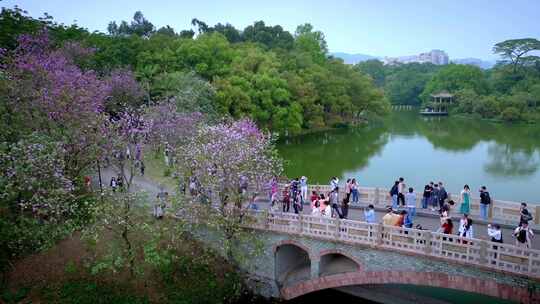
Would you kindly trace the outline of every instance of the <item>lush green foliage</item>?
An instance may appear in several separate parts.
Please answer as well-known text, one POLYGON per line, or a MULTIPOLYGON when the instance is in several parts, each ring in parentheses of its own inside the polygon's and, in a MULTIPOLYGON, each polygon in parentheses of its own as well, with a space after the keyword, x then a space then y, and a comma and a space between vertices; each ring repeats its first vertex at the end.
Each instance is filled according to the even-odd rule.
POLYGON ((444 91, 455 93, 457 102, 453 112, 475 115, 487 119, 493 119, 514 122, 518 121, 535 122, 540 121, 540 109, 538 105, 540 101, 540 63, 533 66, 522 66, 515 71, 512 65, 501 64, 488 71, 483 71, 475 67, 460 65, 450 65, 443 68, 429 81, 422 95, 425 101, 429 102, 429 93, 444 91))
POLYGON ((424 90, 426 85, 440 67, 429 63, 418 63, 391 65, 384 65, 380 60, 369 60, 357 64, 354 68, 371 76, 376 84, 383 89, 386 96, 392 104, 407 105, 420 105, 422 102, 420 95, 424 90))
POLYGON ((540 59, 530 53, 540 50, 540 41, 532 38, 507 40, 496 44, 493 49, 494 53, 499 54, 503 60, 491 70, 482 70, 476 66, 452 64, 444 66, 417 63, 393 65, 385 65, 377 60, 370 60, 357 64, 354 68, 370 75, 377 86, 382 87, 387 98, 394 104, 405 104, 429 106, 431 93, 448 92, 455 94, 457 103, 453 110, 457 113, 469 114, 482 118, 514 122, 519 121, 540 122, 540 109, 538 105, 540 101, 540 59))
MULTIPOLYGON (((202 110, 239 118, 248 117, 254 119, 261 127, 282 133, 297 133, 305 129, 330 127, 354 122, 371 113, 377 115, 385 113, 387 104, 382 94, 363 73, 327 56, 327 47, 324 34, 316 30, 309 24, 300 25, 293 35, 278 25, 270 27, 260 20, 240 31, 229 24, 224 25, 219 23, 212 27, 197 19, 192 21, 199 34, 194 40, 187 30, 177 34, 171 27, 165 27, 158 30, 138 11, 131 22, 109 23, 109 34, 90 33, 83 29, 59 25, 49 20, 45 25, 49 27, 57 44, 63 44, 69 40, 76 40, 97 51, 90 59, 79 64, 86 69, 92 69, 101 74, 109 74, 112 69, 129 68, 134 70, 142 86, 147 92, 146 100, 158 101, 173 98, 183 107, 198 108, 185 102, 185 96, 197 96, 193 100, 202 105, 202 110)), ((3 40, 12 41, 29 24, 34 32, 44 22, 24 16, 23 12, 5 9, 1 12, 10 31, 3 32, 3 40)), ((109 102, 108 107, 117 107, 109 102)))
POLYGON ((480 68, 470 65, 462 65, 450 64, 442 68, 436 73, 431 78, 426 85, 420 97, 425 101, 429 101, 431 94, 442 92, 455 92, 458 90, 467 89, 471 89, 479 94, 485 94, 487 91, 487 84, 482 71, 480 68))
POLYGON ((540 41, 536 39, 532 38, 524 38, 522 39, 514 39, 506 40, 502 42, 496 44, 493 48, 493 52, 500 55, 506 63, 510 63, 513 67, 513 71, 516 72, 519 67, 524 65, 536 63, 540 58, 540 57, 533 55, 527 55, 531 52, 540 50, 540 41))
MULTIPOLYGON (((13 48, 2 50, 0 71, 1 125, 4 129, 0 146, 0 188, 1 192, 0 217, 0 263, 2 274, 7 273, 10 260, 47 249, 76 230, 81 230, 93 255, 84 260, 91 276, 109 275, 111 279, 126 278, 131 282, 154 272, 161 274, 172 298, 179 302, 219 303, 237 297, 241 286, 237 273, 231 268, 226 274, 201 275, 217 263, 215 255, 202 254, 197 258, 178 249, 188 238, 182 219, 161 224, 148 214, 148 198, 143 198, 131 187, 142 163, 144 150, 163 147, 170 149, 170 166, 184 172, 189 168, 203 182, 223 185, 226 189, 222 195, 232 197, 242 177, 254 179, 252 186, 259 188, 281 169, 269 132, 264 132, 250 119, 233 122, 231 117, 255 116, 260 124, 276 130, 273 121, 280 122, 282 131, 290 130, 287 115, 291 116, 298 130, 303 129, 301 105, 292 105, 294 116, 287 113, 293 101, 276 53, 258 42, 232 44, 218 30, 201 34, 196 40, 179 37, 166 29, 155 34, 152 25, 139 14, 131 25, 110 26, 113 35, 90 34, 81 29, 77 37, 58 36, 51 30, 66 31, 65 27, 49 22, 45 23, 22 16, 20 11, 3 10, 2 15, 15 16, 36 24, 36 30, 19 36, 13 48), (112 193, 92 188, 91 177, 104 163, 122 179, 123 187, 112 193), (221 102, 232 99, 217 84, 221 81, 235 89, 245 81, 249 108, 245 113, 221 102), (202 278, 177 290, 176 286, 184 279, 192 279, 193 269, 202 278), (133 58, 124 56, 119 45, 129 48, 139 45, 133 58), (220 180, 206 179, 212 165, 218 168, 220 180), (181 154, 181 144, 189 144, 190 152, 204 152, 200 154, 181 154), (258 105, 268 110, 268 117, 254 115, 258 105), (197 166, 200 157, 209 157, 205 163, 211 167, 197 166), (104 41, 116 43, 110 49, 104 41), (163 41, 157 50, 154 41, 163 41), (188 161, 178 164, 177 157, 188 161), (280 119, 271 117, 278 112, 280 119)), ((238 221, 215 212, 206 218, 210 227, 227 230, 223 240, 228 255, 239 240, 254 239, 254 233, 243 233, 238 221)), ((83 284, 73 286, 74 298, 65 298, 63 285, 53 299, 61 303, 77 302, 80 289, 86 289, 90 296, 80 302, 97 301, 93 296, 102 286, 83 284)), ((103 290, 108 300, 121 302, 142 300, 103 290)), ((300 34, 320 39, 322 34, 305 30, 300 34)), ((243 255, 236 245, 233 263, 243 255)), ((364 81, 368 90, 370 80, 359 75, 357 80, 364 81)), ((208 189, 200 189, 201 196, 209 195, 208 189)), ((339 68, 343 63, 331 62, 339 68)), ((356 101, 371 102, 357 97, 356 101)), ((356 84, 355 89, 365 88, 356 84)))

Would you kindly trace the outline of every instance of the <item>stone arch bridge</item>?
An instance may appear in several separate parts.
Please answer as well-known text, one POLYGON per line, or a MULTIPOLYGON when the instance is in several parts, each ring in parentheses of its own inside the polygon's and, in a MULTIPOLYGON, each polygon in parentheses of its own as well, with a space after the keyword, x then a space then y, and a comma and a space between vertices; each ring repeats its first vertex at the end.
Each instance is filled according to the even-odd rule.
POLYGON ((469 239, 420 230, 385 226, 362 222, 283 213, 270 213, 265 211, 250 213, 246 224, 257 231, 257 235, 265 244, 263 254, 259 255, 246 263, 246 269, 252 276, 251 284, 262 294, 285 299, 292 299, 319 290, 352 286, 388 284, 399 284, 438 287, 476 293, 522 303, 540 303, 540 251, 520 248, 506 244, 498 244, 476 239, 469 239))

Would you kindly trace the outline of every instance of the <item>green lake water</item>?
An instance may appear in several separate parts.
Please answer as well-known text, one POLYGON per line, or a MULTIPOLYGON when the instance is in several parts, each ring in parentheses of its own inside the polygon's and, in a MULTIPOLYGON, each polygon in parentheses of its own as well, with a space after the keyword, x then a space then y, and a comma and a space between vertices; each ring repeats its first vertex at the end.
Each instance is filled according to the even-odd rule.
POLYGON ((335 130, 285 139, 278 143, 278 149, 285 160, 285 174, 290 177, 305 175, 310 183, 327 184, 332 176, 338 176, 341 183, 347 178, 356 178, 362 186, 390 187, 396 178, 403 175, 407 184, 420 191, 428 181, 442 181, 449 192, 457 193, 468 183, 476 197, 479 186, 486 185, 493 199, 520 201, 540 204, 540 125, 502 124, 478 120, 453 117, 422 117, 414 111, 401 111, 392 113, 382 121, 360 128, 335 130))

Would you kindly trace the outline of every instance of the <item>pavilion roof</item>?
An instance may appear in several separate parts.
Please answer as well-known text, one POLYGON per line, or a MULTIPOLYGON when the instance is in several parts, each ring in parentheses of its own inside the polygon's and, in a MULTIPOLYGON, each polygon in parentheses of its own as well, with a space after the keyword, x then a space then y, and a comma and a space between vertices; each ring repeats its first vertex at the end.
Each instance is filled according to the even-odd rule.
POLYGON ((431 94, 431 97, 438 98, 453 98, 454 96, 455 95, 448 93, 450 92, 442 91, 444 92, 440 92, 436 94, 431 94))

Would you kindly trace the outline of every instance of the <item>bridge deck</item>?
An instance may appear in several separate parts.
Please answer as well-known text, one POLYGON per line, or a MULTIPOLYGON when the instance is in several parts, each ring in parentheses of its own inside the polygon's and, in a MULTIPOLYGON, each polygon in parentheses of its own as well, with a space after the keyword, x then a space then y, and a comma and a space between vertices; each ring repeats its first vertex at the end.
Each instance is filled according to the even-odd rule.
MULTIPOLYGON (((440 227, 440 221, 436 213, 432 212, 428 209, 417 209, 417 214, 414 218, 414 225, 419 224, 426 230, 435 231, 440 227)), ((482 221, 473 221, 473 229, 474 237, 479 239, 490 240, 487 234, 487 224, 482 221)), ((364 221, 363 209, 369 204, 365 203, 361 203, 357 205, 352 205, 350 206, 348 219, 353 220, 364 221)), ((501 229, 504 243, 515 245, 515 239, 512 235, 514 228, 511 226, 505 226, 503 225, 501 229)), ((268 200, 261 199, 257 201, 257 203, 261 209, 268 209, 269 205, 268 200)), ((540 249, 540 237, 532 239, 532 248, 536 249, 540 249)), ((386 213, 380 210, 376 210, 376 216, 378 223, 385 214, 386 213)), ((454 232, 456 235, 459 223, 459 218, 453 216, 454 224, 454 232)), ((311 209, 309 205, 305 205, 302 213, 307 215, 311 214, 311 209)), ((291 213, 293 210, 291 206, 291 213)))

